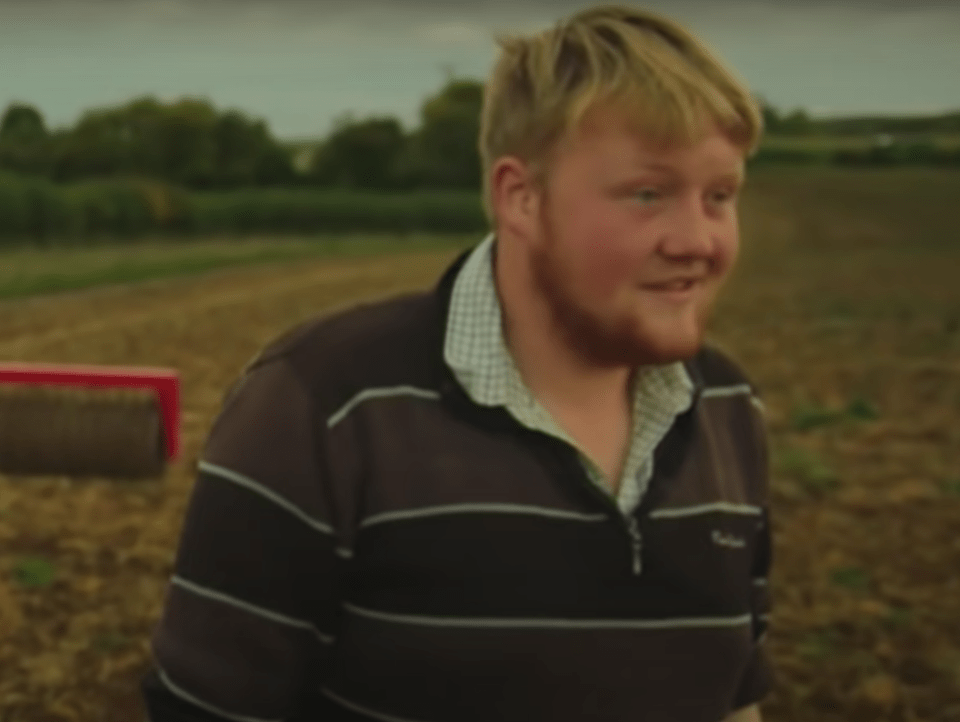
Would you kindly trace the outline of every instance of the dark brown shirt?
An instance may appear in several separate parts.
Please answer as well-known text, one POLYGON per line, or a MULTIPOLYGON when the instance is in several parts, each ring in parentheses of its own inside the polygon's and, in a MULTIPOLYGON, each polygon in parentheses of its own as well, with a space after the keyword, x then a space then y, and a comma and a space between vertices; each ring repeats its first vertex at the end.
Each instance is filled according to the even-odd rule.
POLYGON ((628 516, 587 477, 572 446, 520 424, 504 409, 475 405, 443 361, 445 323, 451 288, 464 253, 432 291, 367 305, 300 326, 268 346, 230 391, 206 442, 162 617, 153 638, 155 666, 142 685, 152 722, 219 720, 261 721, 524 722, 718 722, 732 711, 763 699, 774 681, 765 641, 771 552, 765 431, 752 387, 736 363, 709 346, 684 364, 696 386, 692 408, 678 417, 654 453, 654 473, 639 507, 628 516))

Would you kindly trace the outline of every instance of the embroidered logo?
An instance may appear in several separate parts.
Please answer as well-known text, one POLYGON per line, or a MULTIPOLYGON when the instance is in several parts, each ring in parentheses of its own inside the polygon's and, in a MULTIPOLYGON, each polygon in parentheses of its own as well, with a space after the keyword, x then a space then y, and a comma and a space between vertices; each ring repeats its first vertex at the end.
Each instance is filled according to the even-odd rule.
POLYGON ((719 530, 715 529, 712 533, 712 539, 714 543, 718 545, 739 548, 746 546, 744 539, 727 534, 725 534, 719 530))

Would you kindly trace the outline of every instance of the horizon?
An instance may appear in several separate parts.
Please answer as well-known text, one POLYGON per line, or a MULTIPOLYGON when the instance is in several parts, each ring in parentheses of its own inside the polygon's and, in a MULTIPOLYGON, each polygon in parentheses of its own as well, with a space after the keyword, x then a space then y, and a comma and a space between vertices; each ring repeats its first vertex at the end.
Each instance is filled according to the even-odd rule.
MULTIPOLYGON (((590 3, 554 0, 514 3, 503 0, 368 0, 362 3, 337 0, 0 0, 0 61, 9 68, 0 105, 21 102, 38 108, 50 129, 70 128, 86 111, 121 106, 137 98, 152 97, 165 103, 184 98, 204 99, 220 110, 235 109, 266 122, 274 136, 288 143, 325 138, 338 117, 393 116, 407 129, 417 126, 421 101, 441 88, 448 76, 484 82, 495 57, 495 32, 505 30, 530 32, 590 3)), ((800 108, 816 120, 863 117, 925 117, 960 112, 960 42, 960 4, 929 0, 905 8, 890 0, 869 0, 854 7, 834 7, 825 0, 776 2, 772 0, 676 0, 643 4, 676 19, 702 38, 756 95, 784 114, 800 108)))
MULTIPOLYGON (((48 132, 68 131, 79 121, 83 113, 87 112, 120 108, 139 100, 151 99, 166 104, 187 100, 209 103, 219 112, 238 111, 244 114, 248 119, 266 121, 270 133, 282 143, 307 143, 322 140, 327 134, 296 136, 279 136, 270 125, 269 119, 265 118, 240 107, 217 105, 212 99, 199 96, 186 95, 164 99, 151 95, 138 95, 111 105, 99 106, 92 106, 82 111, 80 116, 65 124, 51 125, 48 118, 44 118, 48 132)), ((821 116, 809 115, 815 122, 905 119, 924 119, 960 115, 960 106, 935 113, 891 113, 863 114, 859 113, 821 116)), ((807 112, 804 108, 778 108, 774 109, 782 114, 800 110, 807 112)), ((375 113, 369 116, 355 116, 358 121, 374 116, 391 117, 389 113, 375 113)), ((398 118, 405 131, 409 131, 413 128, 398 118)), ((14 103, 24 103, 19 99, 10 102, 0 110, 4 110, 14 103)), ((469 78, 463 77, 456 80, 475 81, 483 81, 479 78, 469 78)), ((26 101, 26 105, 35 105, 26 101)))

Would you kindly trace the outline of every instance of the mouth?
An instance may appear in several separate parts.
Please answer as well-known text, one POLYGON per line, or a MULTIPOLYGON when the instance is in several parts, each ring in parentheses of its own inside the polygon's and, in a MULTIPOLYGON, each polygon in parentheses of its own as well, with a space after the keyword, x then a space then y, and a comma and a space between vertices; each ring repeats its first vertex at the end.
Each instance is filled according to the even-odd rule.
POLYGON ((673 281, 659 284, 645 284, 644 287, 652 290, 663 291, 682 291, 690 288, 699 281, 696 279, 678 279, 673 281))
POLYGON ((689 300, 700 285, 702 285, 702 279, 677 279, 671 282, 656 284, 644 284, 640 286, 642 290, 656 294, 656 296, 670 301, 681 302, 689 300))

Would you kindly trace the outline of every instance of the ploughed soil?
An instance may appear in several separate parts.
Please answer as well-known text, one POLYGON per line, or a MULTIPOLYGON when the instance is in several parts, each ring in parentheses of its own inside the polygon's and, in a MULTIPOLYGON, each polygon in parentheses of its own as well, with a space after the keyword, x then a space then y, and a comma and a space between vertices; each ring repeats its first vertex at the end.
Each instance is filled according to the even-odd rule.
MULTIPOLYGON (((770 427, 774 542, 773 605, 768 640, 777 672, 776 688, 762 704, 764 720, 818 721, 884 720, 960 722, 960 281, 960 241, 933 238, 929 220, 947 208, 917 199, 902 218, 870 212, 908 186, 888 180, 867 199, 860 181, 836 181, 833 186, 773 177, 744 199, 742 261, 717 305, 710 337, 737 358, 761 389, 770 427)), ((130 483, 102 480, 0 477, 0 722, 141 722, 143 715, 137 684, 149 660, 150 635, 160 613, 201 444, 227 387, 261 346, 297 322, 362 300, 428 287, 457 253, 455 249, 358 259, 318 260, 215 272, 203 276, 9 302, 0 305, 0 357, 6 360, 170 366, 180 370, 183 386, 183 453, 160 480, 130 483)))

